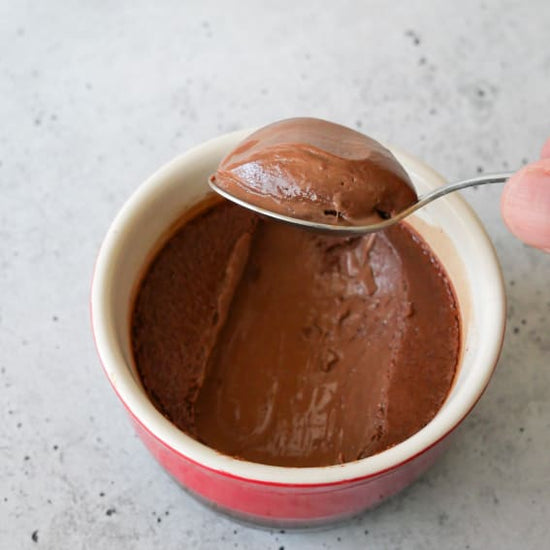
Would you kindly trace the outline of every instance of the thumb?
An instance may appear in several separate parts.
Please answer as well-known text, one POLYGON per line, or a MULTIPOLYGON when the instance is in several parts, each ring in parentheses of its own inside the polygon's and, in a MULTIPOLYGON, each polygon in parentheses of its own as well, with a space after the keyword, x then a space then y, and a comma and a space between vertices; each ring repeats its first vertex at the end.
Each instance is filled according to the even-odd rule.
MULTIPOLYGON (((550 252, 550 158, 545 158, 537 162, 529 165, 520 170, 509 179, 504 188, 501 199, 501 211, 505 222, 510 230, 519 238, 530 245, 550 252)), ((550 141, 543 147, 543 156, 550 152, 550 141)))

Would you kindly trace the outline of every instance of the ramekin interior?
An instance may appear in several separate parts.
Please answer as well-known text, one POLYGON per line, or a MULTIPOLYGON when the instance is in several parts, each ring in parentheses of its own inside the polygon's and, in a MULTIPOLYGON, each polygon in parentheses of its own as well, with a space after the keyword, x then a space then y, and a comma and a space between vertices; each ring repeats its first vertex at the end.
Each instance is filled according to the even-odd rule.
MULTIPOLYGON (((246 479, 279 484, 323 484, 368 477, 393 468, 421 453, 452 431, 474 406, 488 383, 499 356, 505 326, 505 298, 501 272, 494 249, 478 218, 458 194, 449 195, 422 209, 412 224, 423 236, 441 260, 454 284, 463 317, 463 343, 458 375, 446 402, 430 423, 405 441, 383 452, 352 463, 325 467, 293 468, 265 465, 239 460, 219 453, 187 436, 160 414, 149 400, 141 385, 132 360, 129 337, 129 317, 133 293, 153 250, 157 249, 168 228, 187 210, 203 198, 208 191, 207 178, 215 169, 222 156, 251 131, 245 130, 225 135, 200 145, 173 160, 144 182, 125 204, 113 222, 103 242, 96 262, 91 295, 92 327, 97 348, 105 371, 116 392, 137 421, 172 449, 203 466, 246 479)), ((395 154, 409 172, 420 194, 444 183, 443 178, 417 159, 393 149, 395 154)))

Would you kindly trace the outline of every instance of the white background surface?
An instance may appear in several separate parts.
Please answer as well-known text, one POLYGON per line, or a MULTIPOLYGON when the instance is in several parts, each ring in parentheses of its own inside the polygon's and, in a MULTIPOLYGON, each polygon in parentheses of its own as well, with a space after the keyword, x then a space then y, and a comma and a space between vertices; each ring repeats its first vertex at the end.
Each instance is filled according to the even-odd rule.
POLYGON ((465 194, 485 222, 502 262, 509 300, 509 322, 503 354, 493 382, 441 461, 412 487, 376 509, 340 527, 323 532, 285 533, 247 528, 218 515, 192 500, 161 470, 134 435, 123 411, 99 367, 89 329, 88 294, 95 253, 112 218, 139 183, 165 162, 194 144, 228 131, 298 115, 321 116, 354 127, 423 158, 450 179, 515 167, 535 158, 550 130, 550 4, 546 1, 340 1, 323 8, 320 2, 221 2, 71 1, 25 2, 0 0, 0 545, 1 549, 53 548, 347 549, 358 548, 543 548, 549 543, 550 525, 550 257, 523 246, 506 231, 498 215, 499 187, 473 190, 465 194))

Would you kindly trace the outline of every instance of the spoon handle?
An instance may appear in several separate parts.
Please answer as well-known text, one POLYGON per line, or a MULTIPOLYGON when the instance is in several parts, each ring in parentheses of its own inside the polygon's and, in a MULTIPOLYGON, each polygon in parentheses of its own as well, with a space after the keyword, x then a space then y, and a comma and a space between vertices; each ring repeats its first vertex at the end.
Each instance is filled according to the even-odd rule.
POLYGON ((393 221, 398 221, 402 219, 431 202, 449 193, 469 187, 479 185, 499 183, 505 182, 512 176, 514 172, 504 172, 482 175, 452 183, 439 187, 419 198, 419 201, 390 219, 393 221))
POLYGON ((482 175, 446 185, 436 189, 425 195, 419 199, 419 203, 426 204, 436 199, 449 193, 469 187, 479 185, 498 183, 502 183, 511 177, 514 172, 504 172, 502 173, 497 173, 482 175))

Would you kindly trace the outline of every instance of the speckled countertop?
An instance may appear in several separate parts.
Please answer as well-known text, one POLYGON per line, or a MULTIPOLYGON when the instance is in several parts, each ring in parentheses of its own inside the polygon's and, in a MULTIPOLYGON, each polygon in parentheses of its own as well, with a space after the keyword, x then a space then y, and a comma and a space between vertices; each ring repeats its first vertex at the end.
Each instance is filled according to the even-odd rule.
POLYGON ((359 519, 325 532, 287 533, 246 528, 203 507, 181 490, 157 465, 131 430, 127 417, 100 369, 90 334, 88 296, 95 253, 113 216, 139 183, 166 161, 194 144, 228 131, 295 115, 319 116, 355 127, 423 158, 450 178, 516 167, 536 157, 545 138, 550 135, 550 4, 546 1, 343 1, 321 8, 321 2, 152 2, 132 0, 113 2, 0 2, 0 411, 0 549, 225 548, 256 549, 449 548, 547 548, 550 531, 550 258, 519 243, 507 232, 498 214, 499 189, 493 186, 465 193, 484 221, 501 258, 509 299, 509 322, 503 353, 493 382, 472 415, 461 427, 450 451, 412 487, 359 519))

